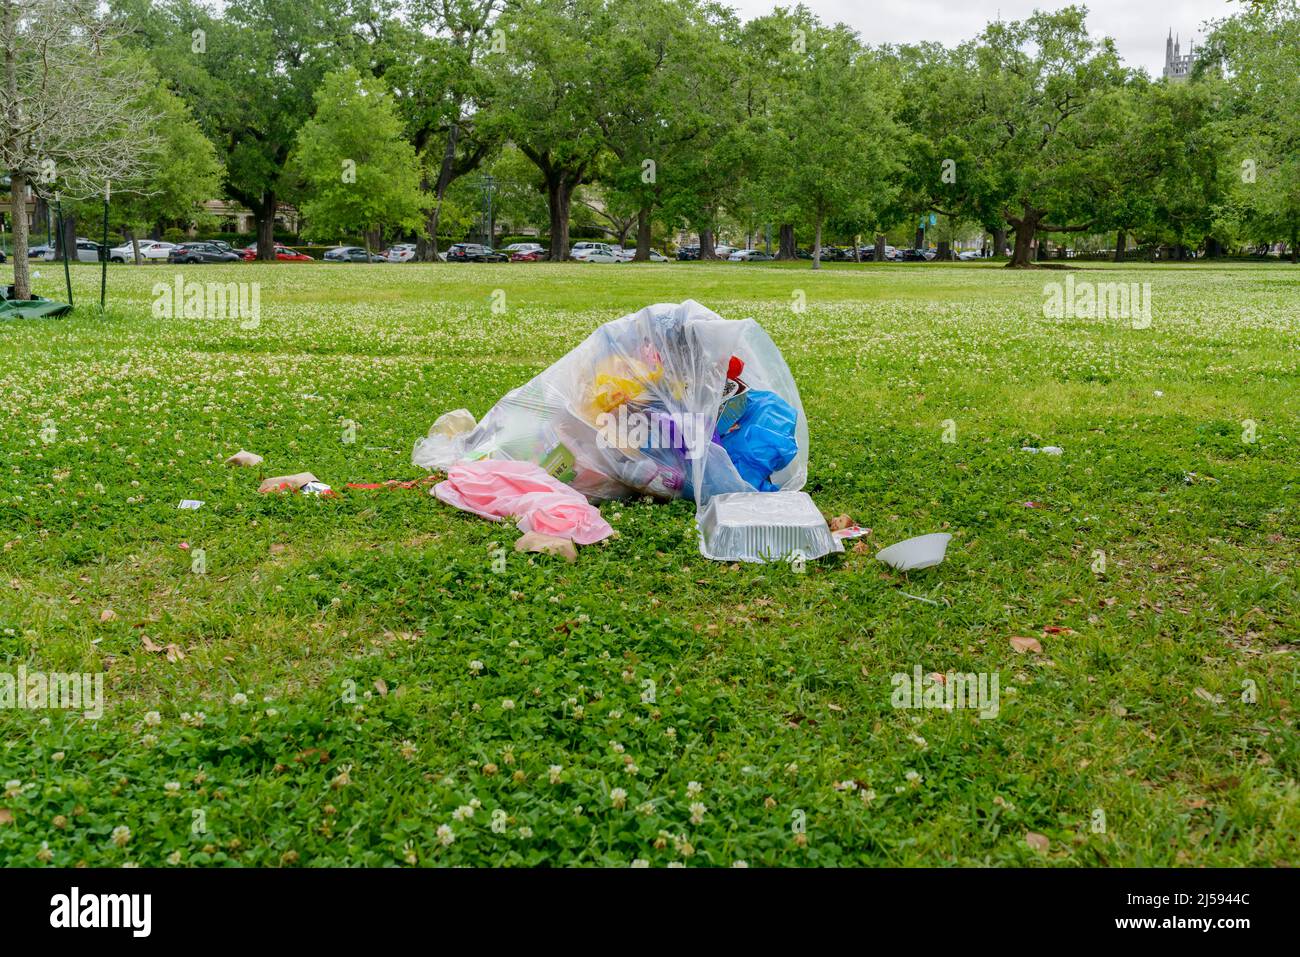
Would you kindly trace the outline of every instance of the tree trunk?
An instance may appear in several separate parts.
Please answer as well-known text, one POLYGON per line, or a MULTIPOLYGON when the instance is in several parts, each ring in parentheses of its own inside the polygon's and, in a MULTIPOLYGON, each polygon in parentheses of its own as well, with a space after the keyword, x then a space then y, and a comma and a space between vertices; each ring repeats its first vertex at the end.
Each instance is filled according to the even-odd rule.
POLYGON ((29 261, 28 256, 28 224, 26 206, 27 178, 23 173, 13 173, 11 183, 11 215, 13 227, 13 239, 12 250, 13 254, 14 294, 16 299, 26 300, 31 298, 29 261))
POLYGON ((1000 257, 1005 255, 1007 242, 1007 233, 1006 228, 1002 227, 993 230, 993 257, 1000 257))
POLYGON ((648 261, 650 257, 651 237, 651 209, 647 206, 643 206, 638 210, 637 219, 637 246, 634 261, 643 262, 648 261))
POLYGON ((882 263, 885 259, 885 253, 886 239, 885 234, 877 233, 874 238, 873 261, 882 263))
POLYGON ((547 185, 547 196, 550 225, 550 247, 547 260, 554 262, 566 262, 569 252, 569 241, 568 237, 571 195, 569 185, 562 174, 556 174, 549 178, 547 185))
POLYGON ((699 256, 700 260, 716 260, 715 243, 713 229, 705 227, 697 230, 699 236, 700 252, 699 256))
POLYGON ((427 235, 417 237, 416 259, 423 262, 440 262, 437 235, 441 210, 441 201, 438 201, 434 208, 430 211, 426 220, 427 235))
POLYGON ((1293 224, 1291 235, 1291 252, 1290 259, 1292 264, 1300 264, 1300 230, 1293 224))
POLYGON ((275 247, 274 232, 276 205, 276 198, 273 192, 268 191, 263 194, 261 204, 255 212, 257 228, 257 254, 256 258, 260 261, 275 261, 275 247))
POLYGON ((133 228, 129 233, 132 247, 132 252, 134 264, 138 266, 142 264, 142 260, 139 243, 139 239, 136 235, 133 228))
POLYGON ((420 237, 417 241, 417 256, 421 261, 437 262, 439 253, 437 231, 440 220, 441 209, 447 189, 451 181, 459 132, 459 123, 453 122, 450 129, 435 189, 435 203, 426 220, 427 236, 420 237))
POLYGON ((822 234, 822 217, 818 215, 815 222, 815 231, 812 269, 819 270, 821 266, 822 234))
POLYGON ((1038 221, 1036 217, 1026 214, 1025 218, 1013 223, 1014 237, 1014 243, 1012 257, 1008 265, 1013 268, 1029 267, 1032 263, 1033 245, 1038 221))
POLYGON ((1049 245, 1046 236, 1040 234, 1037 236, 1036 259, 1039 261, 1046 261, 1049 257, 1049 245))
POLYGON ((66 253, 68 261, 78 261, 76 241, 77 225, 77 219, 75 215, 65 210, 63 217, 63 227, 61 232, 56 235, 56 254, 61 261, 66 253))
POLYGON ((792 260, 797 259, 797 250, 794 226, 790 224, 782 224, 779 228, 779 235, 778 250, 776 260, 792 260))
POLYGON ((936 261, 951 261, 953 258, 951 250, 951 241, 941 240, 938 244, 936 256, 936 261))
POLYGON ((1113 262, 1120 263, 1124 261, 1126 250, 1127 235, 1125 230, 1119 229, 1116 234, 1115 249, 1114 251, 1113 262))

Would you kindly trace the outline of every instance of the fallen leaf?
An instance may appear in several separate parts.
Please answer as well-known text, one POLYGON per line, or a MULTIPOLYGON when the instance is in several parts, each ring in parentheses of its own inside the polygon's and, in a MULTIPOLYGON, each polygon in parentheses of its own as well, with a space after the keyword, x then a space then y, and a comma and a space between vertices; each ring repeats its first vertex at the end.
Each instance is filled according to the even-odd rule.
POLYGON ((1221 695, 1216 695, 1201 687, 1197 687, 1194 691, 1195 695, 1203 700, 1216 705, 1223 703, 1224 699, 1221 695))
POLYGON ((382 677, 376 679, 374 682, 375 689, 377 690, 381 697, 387 697, 389 689, 385 681, 382 677))
POLYGON ((1017 653, 1022 653, 1031 652, 1035 654, 1041 654, 1043 650, 1041 645, 1037 638, 1021 636, 1014 636, 1009 639, 1012 647, 1017 653))
POLYGON ((173 663, 186 657, 182 649, 177 644, 168 644, 165 648, 166 657, 169 663, 173 663))
POLYGON ((145 634, 141 634, 141 643, 145 650, 150 653, 157 653, 165 650, 163 646, 157 644, 145 634))
POLYGON ((0 825, 6 825, 12 823, 14 819, 13 812, 7 808, 0 807, 0 825))
POLYGON ((1025 834, 1025 842, 1030 848, 1039 853, 1046 853, 1050 846, 1050 840, 1043 834, 1031 831, 1025 834))
POLYGON ((104 608, 101 612, 99 621, 104 622, 108 622, 116 619, 116 613, 110 608, 104 608))

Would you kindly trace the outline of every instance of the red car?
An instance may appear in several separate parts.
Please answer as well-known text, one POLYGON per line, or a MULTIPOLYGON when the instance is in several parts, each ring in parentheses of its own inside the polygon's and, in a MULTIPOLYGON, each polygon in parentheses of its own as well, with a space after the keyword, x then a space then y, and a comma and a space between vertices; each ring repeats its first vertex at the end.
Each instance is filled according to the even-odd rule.
POLYGON ((530 262, 541 261, 546 257, 547 253, 546 249, 527 249, 513 252, 510 257, 510 262, 530 262))
MULTIPOLYGON (((311 257, 288 248, 277 244, 275 247, 276 261, 309 262, 315 261, 311 257)), ((257 251, 256 242, 240 252, 244 261, 255 261, 257 257, 257 251)))

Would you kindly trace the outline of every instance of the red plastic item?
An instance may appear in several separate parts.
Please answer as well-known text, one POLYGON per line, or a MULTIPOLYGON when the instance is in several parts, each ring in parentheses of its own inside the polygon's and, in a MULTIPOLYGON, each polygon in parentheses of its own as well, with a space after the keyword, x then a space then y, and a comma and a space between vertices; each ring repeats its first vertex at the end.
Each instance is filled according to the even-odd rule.
POLYGON ((744 368, 744 361, 738 357, 734 355, 730 357, 727 374, 727 378, 733 380, 738 380, 744 368))

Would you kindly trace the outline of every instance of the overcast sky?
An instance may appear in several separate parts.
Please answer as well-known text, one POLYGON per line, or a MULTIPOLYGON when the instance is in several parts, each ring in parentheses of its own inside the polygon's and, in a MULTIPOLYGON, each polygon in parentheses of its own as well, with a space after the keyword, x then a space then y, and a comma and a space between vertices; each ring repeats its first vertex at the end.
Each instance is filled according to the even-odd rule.
MULTIPOLYGON (((1063 0, 885 0, 804 0, 804 4, 824 21, 846 23, 857 31, 865 42, 873 44, 936 41, 949 46, 977 35, 987 21, 1001 17, 1008 20, 1022 19, 1036 9, 1058 9, 1069 4, 1063 0)), ((1090 0, 1088 24, 1094 34, 1111 36, 1128 66, 1145 68, 1158 77, 1164 65, 1165 39, 1171 29, 1181 36, 1184 54, 1189 36, 1204 37, 1204 22, 1229 15, 1238 5, 1227 0, 1090 0)), ((747 19, 771 11, 776 5, 794 7, 797 0, 725 0, 747 19)))

